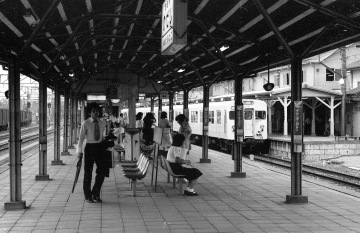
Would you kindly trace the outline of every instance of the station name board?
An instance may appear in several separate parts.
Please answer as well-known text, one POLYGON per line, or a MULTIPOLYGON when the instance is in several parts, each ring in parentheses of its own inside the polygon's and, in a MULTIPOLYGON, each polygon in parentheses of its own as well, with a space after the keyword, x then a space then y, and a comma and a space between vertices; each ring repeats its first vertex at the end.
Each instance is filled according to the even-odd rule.
POLYGON ((187 1, 177 0, 165 0, 162 6, 162 28, 161 51, 162 55, 173 55, 184 47, 187 43, 187 36, 186 32, 187 26, 187 1))

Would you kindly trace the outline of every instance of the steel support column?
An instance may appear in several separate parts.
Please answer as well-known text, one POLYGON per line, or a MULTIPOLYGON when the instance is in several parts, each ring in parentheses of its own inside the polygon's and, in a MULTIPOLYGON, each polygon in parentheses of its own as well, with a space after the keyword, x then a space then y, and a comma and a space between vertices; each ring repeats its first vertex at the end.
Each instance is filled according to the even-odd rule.
POLYGON ((187 117, 185 118, 189 119, 189 111, 188 102, 188 98, 189 90, 184 90, 183 93, 183 114, 187 117))
POLYGON ((82 122, 78 122, 79 115, 78 108, 78 103, 79 101, 77 96, 75 96, 75 104, 74 108, 75 112, 74 120, 75 118, 74 125, 74 133, 73 144, 77 144, 78 138, 78 127, 79 123, 80 123, 82 122))
POLYGON ((162 102, 161 95, 159 95, 158 106, 158 117, 157 121, 160 122, 160 120, 162 109, 162 102))
POLYGON ((302 164, 303 142, 303 135, 302 124, 303 126, 302 115, 303 116, 301 103, 302 99, 302 59, 298 57, 294 57, 291 61, 291 75, 292 79, 291 86, 291 112, 292 116, 291 129, 291 195, 286 195, 286 203, 308 203, 308 196, 302 196, 302 164))
POLYGON ((69 113, 70 117, 69 132, 69 139, 68 143, 69 143, 68 149, 75 149, 74 145, 73 147, 74 128, 74 97, 74 93, 71 91, 69 94, 70 104, 69 108, 70 114, 69 113))
POLYGON ((154 112, 154 107, 155 97, 151 97, 150 104, 150 110, 153 114, 154 112))
POLYGON ((9 95, 9 127, 10 125, 9 134, 9 157, 10 161, 9 164, 10 176, 9 174, 10 182, 10 202, 6 202, 4 205, 5 210, 22 209, 26 209, 26 202, 22 200, 21 178, 21 165, 22 167, 21 158, 21 128, 20 123, 21 119, 20 108, 20 73, 17 61, 14 57, 10 57, 8 65, 9 69, 8 75, 9 95))
POLYGON ((208 158, 208 142, 209 122, 209 86, 205 85, 203 85, 203 122, 202 129, 203 127, 202 144, 202 158, 200 159, 200 163, 211 163, 211 159, 208 158))
POLYGON ((63 151, 61 154, 62 156, 66 155, 70 155, 70 153, 68 151, 68 137, 69 119, 69 91, 67 87, 65 87, 64 94, 64 120, 63 139, 63 151))
POLYGON ((55 96, 54 117, 54 160, 50 163, 53 165, 63 165, 62 159, 61 161, 60 159, 60 130, 61 132, 60 125, 61 116, 60 118, 61 109, 60 92, 59 82, 55 82, 54 85, 55 96))
POLYGON ((49 180, 49 176, 47 173, 47 82, 46 78, 43 74, 39 81, 39 175, 36 175, 36 180, 49 180))
POLYGON ((173 125, 174 117, 173 102, 174 96, 174 92, 169 92, 169 114, 168 118, 171 125, 171 133, 173 130, 173 125))
POLYGON ((242 95, 242 79, 236 77, 235 82, 235 122, 234 143, 233 150, 234 168, 234 172, 231 172, 231 177, 244 178, 246 177, 246 173, 242 171, 242 157, 243 151, 242 153, 243 141, 244 134, 243 123, 243 114, 244 108, 243 110, 242 95))

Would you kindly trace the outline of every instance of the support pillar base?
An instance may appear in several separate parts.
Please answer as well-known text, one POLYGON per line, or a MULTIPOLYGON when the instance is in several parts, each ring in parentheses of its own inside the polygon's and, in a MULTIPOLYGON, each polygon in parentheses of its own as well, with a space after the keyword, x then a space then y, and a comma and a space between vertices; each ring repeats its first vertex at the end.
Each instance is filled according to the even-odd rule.
POLYGON ((35 180, 38 181, 46 181, 50 180, 49 175, 36 175, 35 180))
POLYGON ((67 151, 63 151, 62 153, 61 151, 61 156, 70 156, 71 154, 67 151))
POLYGON ((211 159, 200 159, 200 163, 211 163, 211 159))
POLYGON ((55 160, 50 162, 52 163, 50 164, 55 165, 63 165, 63 161, 61 160, 55 160))
POLYGON ((246 178, 246 173, 244 172, 231 172, 231 177, 234 178, 246 178))
POLYGON ((26 209, 26 202, 24 201, 19 201, 17 202, 8 202, 4 203, 4 209, 7 210, 15 210, 26 209))
POLYGON ((72 145, 67 147, 69 148, 67 149, 74 149, 76 148, 72 145))
POLYGON ((288 204, 295 203, 300 203, 298 204, 304 203, 308 203, 308 198, 307 196, 297 195, 286 195, 286 203, 290 203, 288 204))

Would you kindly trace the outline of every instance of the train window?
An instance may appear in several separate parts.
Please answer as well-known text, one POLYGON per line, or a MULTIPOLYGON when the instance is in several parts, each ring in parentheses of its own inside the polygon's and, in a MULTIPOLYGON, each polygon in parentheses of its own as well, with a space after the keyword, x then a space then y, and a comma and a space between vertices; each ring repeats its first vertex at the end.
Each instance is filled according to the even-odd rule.
POLYGON ((221 111, 219 110, 217 110, 217 124, 221 124, 221 111))
POLYGON ((214 111, 209 111, 209 122, 210 124, 214 124, 214 111))
POLYGON ((198 121, 198 111, 191 111, 191 122, 193 123, 197 123, 198 121))
POLYGON ((253 116, 253 112, 251 111, 246 111, 245 109, 245 113, 244 116, 245 114, 244 119, 247 120, 251 120, 253 116))
POLYGON ((235 111, 229 111, 229 120, 234 120, 235 118, 235 111))
POLYGON ((266 119, 266 112, 264 111, 255 111, 255 119, 266 119))
POLYGON ((204 111, 200 110, 200 123, 204 122, 203 121, 203 112, 204 111))

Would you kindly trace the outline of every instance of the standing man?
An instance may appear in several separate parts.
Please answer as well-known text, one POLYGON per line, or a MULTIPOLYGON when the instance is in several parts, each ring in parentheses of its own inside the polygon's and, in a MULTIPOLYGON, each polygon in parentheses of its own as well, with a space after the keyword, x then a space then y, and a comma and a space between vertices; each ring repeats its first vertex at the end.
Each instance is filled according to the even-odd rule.
POLYGON ((77 146, 78 159, 81 160, 83 156, 83 143, 86 138, 86 142, 84 152, 85 156, 84 175, 83 188, 86 201, 90 203, 99 202, 103 202, 100 198, 100 193, 101 187, 104 181, 106 173, 109 168, 105 167, 103 162, 104 158, 105 148, 102 142, 104 138, 105 125, 105 121, 101 121, 98 117, 99 117, 99 107, 97 103, 93 102, 88 106, 91 111, 91 117, 83 122, 80 131, 78 147, 77 146), (91 191, 91 185, 93 166, 95 162, 96 166, 96 172, 95 183, 91 191))

